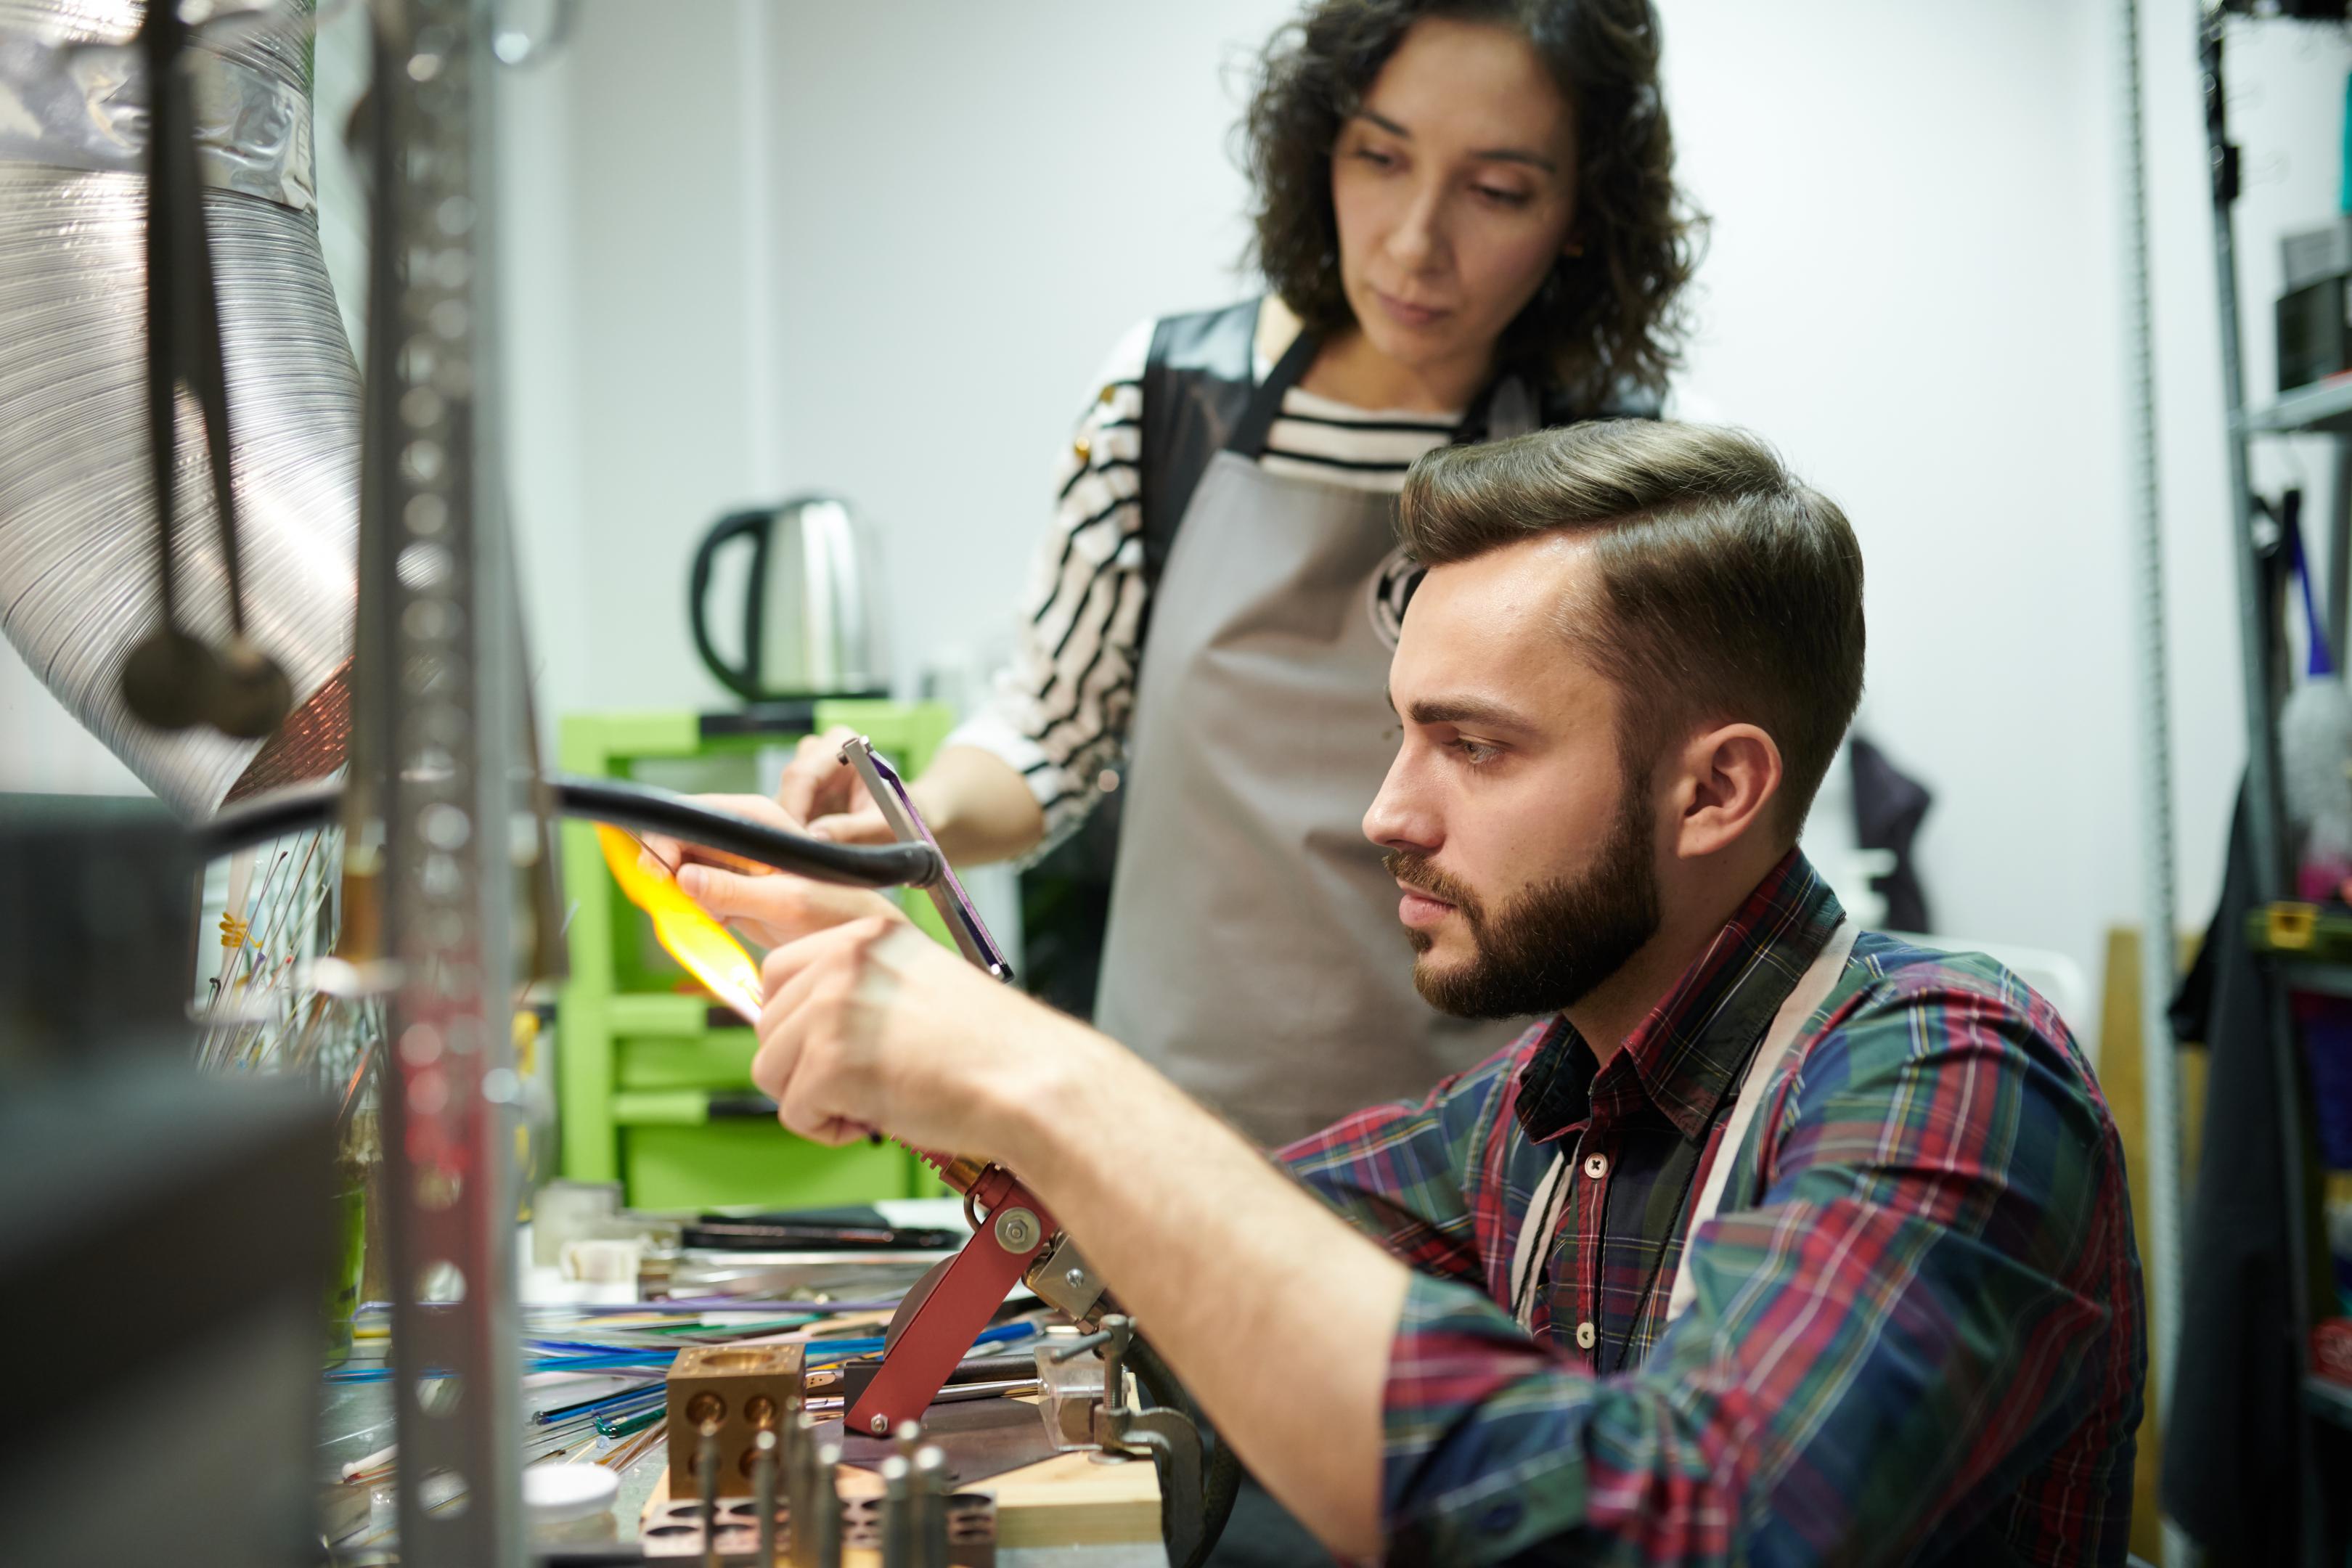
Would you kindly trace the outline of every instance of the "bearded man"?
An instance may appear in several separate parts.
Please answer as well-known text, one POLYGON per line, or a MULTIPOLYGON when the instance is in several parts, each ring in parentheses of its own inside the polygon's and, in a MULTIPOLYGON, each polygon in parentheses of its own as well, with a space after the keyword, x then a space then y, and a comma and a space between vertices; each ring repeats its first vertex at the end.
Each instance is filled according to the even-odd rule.
POLYGON ((1463 1015, 1539 1018, 1515 1045, 1415 1102, 1370 1108, 1268 1160, 1113 1041, 987 981, 867 897, 691 868, 688 891, 787 942, 770 955, 756 1079, 796 1132, 837 1142, 867 1128, 1007 1164, 1049 1205, 1255 1473, 1335 1552, 1424 1561, 2121 1563, 2144 1371, 2141 1289, 2117 1137, 2088 1068, 2052 1006, 1997 964, 1856 931, 1794 842, 1860 696, 1864 647, 1861 551, 1843 515, 1747 435, 1649 423, 1578 426, 1424 458, 1402 498, 1405 542, 1426 568, 1391 668, 1402 744, 1363 827, 1389 851, 1422 994, 1463 1015))

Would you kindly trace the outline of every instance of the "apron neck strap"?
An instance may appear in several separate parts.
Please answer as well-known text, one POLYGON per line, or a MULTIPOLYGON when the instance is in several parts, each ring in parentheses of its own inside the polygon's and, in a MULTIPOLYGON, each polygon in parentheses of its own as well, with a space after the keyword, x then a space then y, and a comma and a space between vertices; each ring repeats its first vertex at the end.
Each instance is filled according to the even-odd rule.
POLYGON ((1224 449, 1254 461, 1264 455, 1272 426, 1289 390, 1301 379, 1319 351, 1319 339, 1302 330, 1253 395, 1245 411, 1230 436, 1224 449))
MULTIPOLYGON (((1265 454, 1274 422, 1288 392, 1300 381, 1322 347, 1318 337, 1302 330, 1254 392, 1244 413, 1231 433, 1223 449, 1255 461, 1265 454)), ((1472 404, 1453 438, 1456 443, 1503 437, 1525 433, 1539 425, 1531 390, 1522 377, 1507 372, 1487 384, 1472 404)))
POLYGON ((1541 426, 1536 394, 1522 375, 1507 371, 1490 381, 1470 405, 1453 437, 1456 445, 1517 437, 1541 426))

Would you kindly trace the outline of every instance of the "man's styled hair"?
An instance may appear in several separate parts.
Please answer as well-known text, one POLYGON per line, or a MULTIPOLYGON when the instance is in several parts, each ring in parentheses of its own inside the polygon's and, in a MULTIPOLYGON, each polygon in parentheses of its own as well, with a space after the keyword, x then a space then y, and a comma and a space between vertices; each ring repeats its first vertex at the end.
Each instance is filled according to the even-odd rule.
POLYGON ((1792 476, 1768 445, 1743 431, 1669 422, 1622 420, 1582 423, 1483 445, 1439 448, 1412 466, 1401 499, 1405 547, 1424 565, 1448 564, 1555 531, 1588 541, 1599 571, 1601 604, 1564 603, 1558 611, 1562 630, 1622 693, 1621 746, 1629 773, 1644 773, 1664 747, 1707 722, 1752 721, 1774 738, 1785 768, 1775 825, 1793 841, 1862 696, 1865 644, 1862 551, 1845 516, 1834 503, 1792 476))

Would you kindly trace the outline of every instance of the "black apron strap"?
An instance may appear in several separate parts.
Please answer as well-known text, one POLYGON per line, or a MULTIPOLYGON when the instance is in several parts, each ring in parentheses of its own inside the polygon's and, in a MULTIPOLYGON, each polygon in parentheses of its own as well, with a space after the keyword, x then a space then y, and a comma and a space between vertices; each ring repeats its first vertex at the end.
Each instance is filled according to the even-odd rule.
POLYGON ((1278 416, 1283 400, 1313 363, 1320 344, 1312 333, 1302 331, 1254 393, 1247 408, 1228 440, 1225 449, 1254 461, 1264 454, 1272 426, 1278 416))

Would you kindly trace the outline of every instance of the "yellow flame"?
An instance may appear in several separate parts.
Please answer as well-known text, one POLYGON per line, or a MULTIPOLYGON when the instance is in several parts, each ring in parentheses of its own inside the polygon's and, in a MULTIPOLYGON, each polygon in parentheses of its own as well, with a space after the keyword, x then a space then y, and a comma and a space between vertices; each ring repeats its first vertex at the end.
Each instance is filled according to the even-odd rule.
POLYGON ((649 916, 660 944, 726 1005, 755 1026, 759 1020, 763 994, 758 968, 744 947, 667 876, 646 868, 641 862, 639 844, 624 832, 603 823, 595 826, 604 859, 624 892, 649 916))

